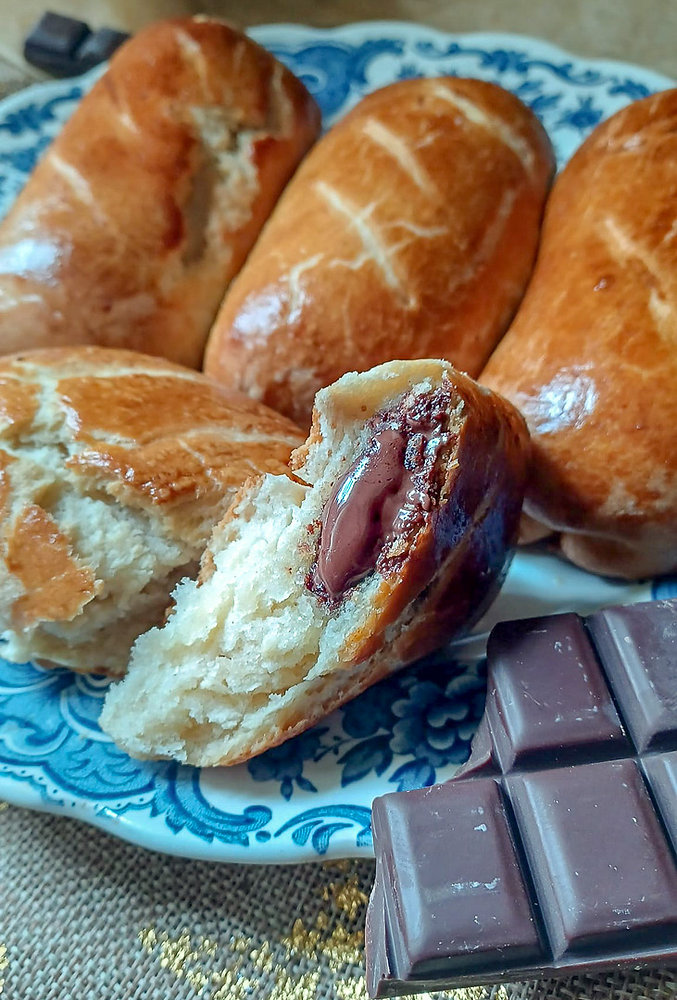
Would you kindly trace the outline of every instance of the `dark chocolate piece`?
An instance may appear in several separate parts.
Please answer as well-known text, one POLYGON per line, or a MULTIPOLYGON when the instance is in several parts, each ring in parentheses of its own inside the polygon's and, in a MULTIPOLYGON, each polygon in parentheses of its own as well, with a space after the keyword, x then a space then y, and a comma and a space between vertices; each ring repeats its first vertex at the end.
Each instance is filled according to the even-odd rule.
POLYGON ((367 916, 367 972, 370 994, 381 996, 546 976, 677 963, 677 599, 608 609, 584 620, 571 614, 498 624, 488 642, 488 703, 468 762, 453 780, 432 788, 383 796, 373 803, 376 878, 367 916))
MULTIPOLYGON (((399 812, 389 814, 387 832, 393 848, 384 858, 385 865, 394 864, 381 884, 387 911, 398 923, 398 932, 391 937, 398 961, 411 961, 412 973, 418 979, 444 973, 447 960, 447 939, 455 942, 459 968, 471 967, 479 961, 486 967, 503 963, 504 942, 513 961, 524 963, 539 959, 540 945, 529 899, 525 890, 500 789, 495 780, 482 783, 479 796, 471 783, 459 784, 455 803, 451 803, 442 785, 422 790, 420 796, 402 797, 399 812), (414 870, 397 864, 397 858, 424 855, 432 861, 414 870), (399 899, 407 901, 406 921, 400 920, 399 899), (467 901, 473 911, 471 923, 459 901, 467 901), (443 928, 446 938, 439 938, 439 928, 443 928)), ((374 812, 374 836, 384 833, 379 827, 380 813, 374 812)))
POLYGON ((51 12, 46 12, 31 30, 24 43, 24 56, 26 61, 56 77, 65 77, 79 74, 110 57, 117 47, 130 36, 125 33, 106 28, 93 33, 85 22, 51 12))
POLYGON ((338 483, 325 507, 317 563, 317 572, 331 599, 339 599, 346 590, 368 574, 375 566, 379 544, 382 540, 385 520, 384 509, 389 498, 398 497, 411 486, 411 477, 403 465, 407 440, 399 430, 385 429, 374 436, 365 452, 338 483))
POLYGON ((677 752, 652 756, 648 756, 643 762, 643 768, 674 848, 677 855, 677 752))
POLYGON ((370 423, 371 437, 367 446, 336 484, 324 507, 316 565, 309 577, 309 586, 321 597, 337 602, 357 583, 375 569, 387 574, 396 571, 406 555, 410 541, 431 513, 439 500, 438 459, 441 451, 451 447, 452 435, 448 430, 451 401, 449 386, 426 393, 408 394, 393 408, 377 414, 370 423))
POLYGON ((486 711, 491 727, 499 769, 505 772, 512 768, 571 763, 627 754, 631 749, 602 672, 580 618, 573 613, 550 618, 546 629, 540 619, 498 624, 492 632, 488 647, 494 681, 489 693, 486 711))
POLYGON ((657 944, 662 936, 677 948, 677 867, 635 760, 626 759, 593 763, 508 777, 506 783, 555 960, 597 953, 612 955, 657 944))
POLYGON ((633 740, 639 751, 675 747, 674 732, 677 713, 677 617, 674 612, 674 601, 662 601, 654 604, 651 616, 643 612, 644 605, 606 609, 588 618, 588 628, 603 660, 620 707, 633 740))
POLYGON ((77 61, 78 65, 74 72, 80 73, 84 72, 109 59, 120 45, 130 37, 128 33, 104 27, 88 35, 77 51, 77 61))

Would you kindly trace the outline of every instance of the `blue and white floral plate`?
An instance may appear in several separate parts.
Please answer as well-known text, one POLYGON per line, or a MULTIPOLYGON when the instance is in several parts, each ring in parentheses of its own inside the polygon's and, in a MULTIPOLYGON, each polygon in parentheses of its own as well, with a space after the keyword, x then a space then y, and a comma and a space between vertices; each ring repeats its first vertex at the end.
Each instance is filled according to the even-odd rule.
MULTIPOLYGON (((415 787, 450 777, 465 758, 484 703, 482 638, 495 620, 561 610, 589 611, 604 604, 677 594, 677 580, 626 586, 585 574, 540 551, 517 554, 502 593, 478 628, 476 640, 458 644, 435 661, 419 665, 371 689, 310 731, 242 766, 199 770, 168 763, 136 762, 117 749, 99 730, 97 720, 107 681, 0 661, 0 797, 19 805, 71 815, 152 849, 211 860, 246 862, 294 862, 326 857, 370 855, 370 804, 375 795, 391 790, 415 787)), ((403 77, 448 74, 482 77, 511 89, 538 113, 552 138, 562 164, 594 125, 628 102, 672 84, 653 72, 628 65, 576 58, 543 42, 517 36, 478 34, 453 36, 412 24, 369 22, 325 31, 294 25, 259 26, 251 34, 285 61, 316 95, 329 125, 370 90, 403 77)), ((78 80, 52 82, 30 88, 0 103, 0 215, 6 211, 39 156, 100 70, 78 80)))

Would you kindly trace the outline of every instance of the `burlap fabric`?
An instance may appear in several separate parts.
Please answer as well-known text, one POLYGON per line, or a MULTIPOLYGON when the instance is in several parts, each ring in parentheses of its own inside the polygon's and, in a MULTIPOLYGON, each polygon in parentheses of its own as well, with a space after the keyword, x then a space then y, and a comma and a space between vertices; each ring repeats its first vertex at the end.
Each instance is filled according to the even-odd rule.
MULTIPOLYGON (((0 997, 4 1000, 306 1000, 365 1000, 363 938, 365 909, 374 871, 371 861, 275 866, 217 865, 152 854, 69 819, 31 812, 0 802, 0 997)), ((660 971, 469 989, 440 994, 464 1000, 668 1000, 677 997, 677 973, 660 971)), ((24 68, 0 57, 0 98, 34 80, 24 68)))
MULTIPOLYGON (((369 860, 285 866, 218 865, 153 854, 71 820, 6 806, 0 812, 0 1000, 248 1000, 366 1000, 363 963, 363 929, 366 903, 374 868, 369 860)), ((655 972, 460 990, 442 994, 464 1000, 668 1000, 677 996, 677 973, 655 972)))
POLYGON ((0 99, 42 78, 40 74, 29 66, 11 58, 7 54, 0 53, 0 99))

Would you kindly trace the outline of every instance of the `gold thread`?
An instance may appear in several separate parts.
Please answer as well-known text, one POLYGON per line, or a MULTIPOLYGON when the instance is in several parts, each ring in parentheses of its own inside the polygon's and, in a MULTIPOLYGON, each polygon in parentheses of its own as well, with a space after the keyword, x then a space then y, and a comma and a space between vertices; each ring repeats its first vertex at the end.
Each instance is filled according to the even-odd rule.
POLYGON ((0 801, 0 812, 2 812, 8 809, 9 808, 9 804, 8 803, 4 801, 0 801))
POLYGON ((4 993, 5 979, 4 974, 8 968, 9 964, 9 960, 7 957, 7 949, 5 945, 0 943, 0 994, 4 993))
POLYGON ((138 935, 143 950, 151 954, 157 943, 157 935, 155 930, 152 926, 146 928, 142 928, 138 935))
POLYGON ((322 863, 322 868, 328 871, 336 871, 342 873, 348 873, 353 869, 354 865, 350 859, 334 859, 322 863))
POLYGON ((334 984, 334 989, 339 1000, 368 1000, 368 995, 366 986, 366 982, 363 975, 351 975, 350 977, 337 980, 334 984))
POLYGON ((345 927, 339 924, 328 934, 323 934, 325 922, 321 914, 316 920, 315 928, 307 929, 302 920, 297 919, 293 925, 291 935, 281 941, 289 955, 296 953, 312 960, 317 960, 324 956, 333 971, 348 964, 362 964, 363 954, 363 932, 361 928, 353 932, 348 931, 345 927))
POLYGON ((351 921, 357 920, 358 914, 367 906, 369 895, 359 887, 357 875, 353 873, 345 882, 339 883, 331 882, 323 891, 323 899, 333 902, 339 911, 345 913, 351 921))
MULTIPOLYGON (((175 977, 184 980, 202 1000, 249 1000, 253 994, 262 1000, 314 1000, 325 976, 334 974, 333 986, 337 1000, 368 1000, 363 972, 363 915, 368 899, 349 860, 326 864, 337 877, 320 889, 319 899, 324 905, 309 924, 296 918, 289 934, 272 941, 231 934, 225 945, 209 938, 193 938, 189 929, 183 928, 175 937, 153 927, 143 927, 138 934, 141 947, 175 977)), ((467 996, 466 1000, 481 1000, 467 996)))
POLYGON ((278 978, 272 990, 266 1000, 315 1000, 320 982, 321 973, 315 970, 299 974, 280 969, 278 973, 278 978))

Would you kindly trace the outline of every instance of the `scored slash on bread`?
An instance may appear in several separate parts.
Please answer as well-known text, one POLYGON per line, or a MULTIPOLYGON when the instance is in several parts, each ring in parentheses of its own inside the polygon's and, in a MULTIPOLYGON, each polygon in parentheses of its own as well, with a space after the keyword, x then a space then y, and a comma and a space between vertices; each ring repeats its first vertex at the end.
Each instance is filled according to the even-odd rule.
POLYGON ((541 246, 530 286, 513 323, 482 373, 481 381, 510 399, 524 413, 533 436, 533 462, 525 503, 530 537, 555 532, 555 543, 564 556, 591 572, 629 578, 659 575, 677 570, 677 271, 677 88, 637 101, 616 113, 592 132, 555 181, 546 212, 541 246))
POLYGON ((172 612, 163 628, 151 629, 135 643, 126 679, 109 689, 99 723, 125 751, 139 757, 169 757, 200 766, 237 763, 298 733, 372 683, 439 646, 473 621, 501 585, 519 520, 529 439, 522 418, 508 403, 440 360, 392 362, 361 374, 351 373, 318 393, 310 437, 291 457, 292 475, 265 475, 244 486, 209 542, 198 581, 184 581, 174 590, 172 612))
POLYGON ((369 94, 321 138, 290 181, 245 265, 227 293, 208 340, 204 366, 208 374, 263 401, 308 427, 315 393, 345 373, 395 359, 442 357, 476 377, 513 315, 530 273, 537 245, 542 210, 555 162, 549 141, 536 116, 516 97, 498 86, 474 79, 406 79, 369 94))
POLYGON ((89 91, 37 165, 0 229, 0 353, 76 344, 90 344, 133 349, 199 368, 207 335, 230 279, 237 273, 288 178, 319 132, 321 112, 301 82, 269 53, 239 31, 212 17, 167 19, 146 27, 116 52, 106 73, 89 91))
POLYGON ((0 359, 0 630, 4 637, 3 656, 16 662, 32 659, 90 672, 123 673, 136 635, 163 620, 172 588, 184 575, 196 575, 200 557, 213 527, 245 480, 260 471, 285 472, 290 452, 303 438, 291 422, 249 399, 225 390, 192 370, 134 352, 78 347, 29 352, 0 359))

